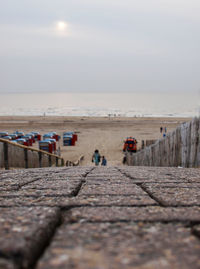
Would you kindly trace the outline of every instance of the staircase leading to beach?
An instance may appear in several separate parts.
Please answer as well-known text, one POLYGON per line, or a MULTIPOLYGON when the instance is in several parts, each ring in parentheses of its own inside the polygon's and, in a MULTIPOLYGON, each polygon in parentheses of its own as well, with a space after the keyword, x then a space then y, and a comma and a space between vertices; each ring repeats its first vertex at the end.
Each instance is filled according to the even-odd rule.
POLYGON ((200 250, 200 199, 199 195, 200 185, 199 169, 160 168, 146 167, 66 167, 62 168, 50 168, 6 171, 0 171, 0 268, 79 268, 83 269, 116 268, 199 268, 200 260, 199 256, 200 250))

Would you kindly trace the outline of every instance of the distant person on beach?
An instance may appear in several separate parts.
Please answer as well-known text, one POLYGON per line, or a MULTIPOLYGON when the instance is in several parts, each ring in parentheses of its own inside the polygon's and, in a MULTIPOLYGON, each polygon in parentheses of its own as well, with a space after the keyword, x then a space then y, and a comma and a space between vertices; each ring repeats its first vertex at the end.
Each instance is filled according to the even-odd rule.
POLYGON ((163 127, 160 127, 160 133, 164 132, 163 131, 163 127))
POLYGON ((92 157, 92 162, 94 162, 96 166, 98 166, 100 162, 101 158, 101 157, 98 150, 96 149, 94 152, 93 156, 92 157))
POLYGON ((104 155, 102 158, 101 166, 106 166, 107 165, 107 161, 104 155))

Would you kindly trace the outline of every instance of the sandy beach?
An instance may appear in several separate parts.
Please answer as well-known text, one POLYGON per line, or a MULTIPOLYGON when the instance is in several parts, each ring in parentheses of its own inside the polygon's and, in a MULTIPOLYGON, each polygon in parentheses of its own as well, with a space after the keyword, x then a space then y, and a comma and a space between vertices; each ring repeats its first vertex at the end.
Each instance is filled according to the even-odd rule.
MULTIPOLYGON (((83 165, 93 165, 91 161, 92 155, 95 149, 99 150, 101 155, 105 155, 109 166, 122 164, 123 154, 122 148, 124 139, 128 136, 132 136, 136 138, 138 142, 138 148, 141 148, 141 141, 144 140, 158 139, 162 137, 160 130, 160 126, 166 127, 168 133, 184 122, 192 120, 189 118, 148 118, 136 117, 132 118, 114 117, 63 117, 49 116, 45 117, 39 116, 0 116, 0 131, 7 131, 11 133, 17 130, 27 133, 31 131, 39 131, 42 135, 51 131, 56 131, 61 137, 59 144, 61 151, 61 155, 65 160, 75 161, 82 155, 84 155, 83 165), (62 133, 69 131, 73 131, 78 133, 78 139, 76 146, 64 147, 62 141, 62 133)), ((34 147, 39 147, 35 143, 34 147)))

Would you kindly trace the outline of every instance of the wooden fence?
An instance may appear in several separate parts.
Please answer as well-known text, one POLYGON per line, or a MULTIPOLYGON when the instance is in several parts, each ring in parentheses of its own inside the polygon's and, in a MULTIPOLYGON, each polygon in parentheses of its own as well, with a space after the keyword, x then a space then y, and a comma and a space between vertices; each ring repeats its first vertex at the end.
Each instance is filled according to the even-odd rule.
POLYGON ((178 166, 185 167, 200 167, 200 118, 195 118, 190 122, 188 122, 181 125, 175 130, 172 132, 167 134, 166 137, 156 141, 154 144, 147 147, 137 153, 132 153, 134 154, 127 153, 126 157, 126 161, 128 165, 141 166, 164 166, 169 167, 173 166, 178 167, 178 166))
POLYGON ((64 166, 64 159, 59 156, 49 153, 45 151, 32 148, 18 144, 12 142, 4 139, 0 138, 0 168, 5 168, 6 170, 10 168, 36 168, 41 167, 60 166, 64 166))

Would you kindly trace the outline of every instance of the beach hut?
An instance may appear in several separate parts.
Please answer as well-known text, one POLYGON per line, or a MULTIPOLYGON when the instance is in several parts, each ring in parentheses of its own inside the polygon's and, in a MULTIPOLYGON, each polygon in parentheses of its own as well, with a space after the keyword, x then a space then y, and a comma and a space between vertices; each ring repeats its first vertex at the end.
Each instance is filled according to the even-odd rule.
POLYGON ((72 135, 74 134, 74 132, 70 132, 68 131, 69 132, 65 132, 64 131, 63 136, 72 135))
POLYGON ((55 138, 53 136, 53 133, 47 133, 43 135, 43 140, 51 139, 55 138))
POLYGON ((52 145, 52 151, 55 152, 56 150, 56 139, 45 139, 45 141, 49 141, 52 145))
POLYGON ((22 138, 24 136, 24 132, 20 131, 21 132, 18 131, 16 131, 13 133, 17 135, 17 139, 20 138, 22 138))
POLYGON ((50 153, 54 152, 53 151, 53 145, 50 141, 46 140, 41 140, 43 141, 39 141, 39 149, 42 150, 46 151, 50 153))
POLYGON ((70 144, 71 146, 75 146, 75 142, 77 141, 77 135, 73 132, 64 132, 63 135, 63 140, 64 142, 64 138, 69 137, 71 137, 71 141, 70 144))
POLYGON ((72 144, 72 135, 64 135, 63 138, 63 146, 71 146, 72 144))
POLYGON ((74 146, 75 146, 75 144, 76 140, 74 135, 73 133, 72 138, 71 145, 74 146))
POLYGON ((54 139, 57 141, 59 141, 60 137, 56 132, 51 132, 51 134, 52 134, 54 139))
POLYGON ((28 146, 28 144, 26 140, 27 139, 22 138, 18 138, 16 141, 17 143, 23 145, 28 146))
POLYGON ((4 138, 4 137, 8 136, 8 132, 0 132, 0 138, 4 138))
POLYGON ((41 141, 41 134, 38 132, 30 132, 33 134, 36 141, 41 141))
POLYGON ((11 138, 11 140, 16 140, 18 138, 17 134, 9 134, 9 135, 11 138))
POLYGON ((20 137, 26 140, 27 144, 27 146, 32 146, 32 137, 29 135, 25 135, 22 137, 20 137))
POLYGON ((75 132, 73 135, 76 142, 77 140, 78 142, 78 136, 75 132))
POLYGON ((3 139, 10 140, 11 142, 12 138, 12 137, 8 135, 8 136, 3 137, 3 139))
POLYGON ((35 143, 35 135, 33 133, 29 133, 25 135, 31 136, 30 137, 32 141, 32 143, 35 143))

